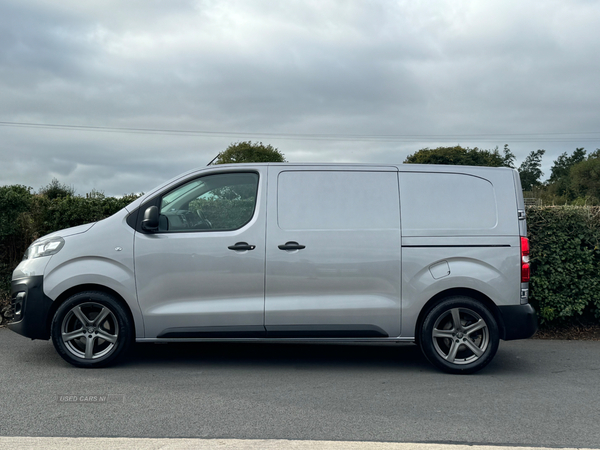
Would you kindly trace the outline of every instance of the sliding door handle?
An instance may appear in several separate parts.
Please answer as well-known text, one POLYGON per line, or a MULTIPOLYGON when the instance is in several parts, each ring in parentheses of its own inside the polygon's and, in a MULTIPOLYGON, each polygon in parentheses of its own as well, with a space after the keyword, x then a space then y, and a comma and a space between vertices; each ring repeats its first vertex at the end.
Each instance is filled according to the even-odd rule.
POLYGON ((281 250, 300 250, 305 248, 306 246, 298 244, 298 243, 293 241, 289 241, 284 244, 277 246, 281 250))

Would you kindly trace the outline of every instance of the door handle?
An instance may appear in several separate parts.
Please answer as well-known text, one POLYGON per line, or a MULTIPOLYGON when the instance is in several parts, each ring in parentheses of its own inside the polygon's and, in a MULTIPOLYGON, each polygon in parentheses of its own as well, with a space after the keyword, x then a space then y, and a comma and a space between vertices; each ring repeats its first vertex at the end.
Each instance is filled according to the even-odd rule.
POLYGON ((305 248, 306 246, 298 244, 297 242, 293 241, 289 241, 284 244, 277 246, 281 250, 300 250, 305 248))
POLYGON ((251 250, 255 249, 256 245, 249 245, 248 243, 244 242, 238 242, 234 245, 230 246, 228 246, 228 249, 236 251, 244 251, 251 250))

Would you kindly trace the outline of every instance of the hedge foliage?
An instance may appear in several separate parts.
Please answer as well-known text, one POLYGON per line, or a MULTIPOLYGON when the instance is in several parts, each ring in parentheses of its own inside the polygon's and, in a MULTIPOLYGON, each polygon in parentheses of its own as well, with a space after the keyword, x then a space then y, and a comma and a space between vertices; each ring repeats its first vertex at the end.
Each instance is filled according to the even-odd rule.
POLYGON ((54 189, 44 189, 38 193, 33 192, 31 188, 19 185, 0 186, 0 300, 9 296, 10 278, 12 271, 21 259, 28 246, 36 239, 57 230, 97 221, 112 215, 137 198, 136 194, 126 195, 119 198, 106 196, 99 192, 94 191, 84 196, 73 195, 72 190, 63 189, 55 184, 48 185, 54 189))
MULTIPOLYGON (((539 314, 542 325, 566 325, 579 322, 600 323, 600 207, 561 206, 557 207, 529 207, 527 219, 531 249, 531 261, 532 273, 529 298, 539 314)), ((99 220, 116 212, 135 199, 135 194, 119 198, 111 197, 95 192, 82 196, 70 195, 48 196, 43 193, 34 193, 29 187, 14 185, 0 187, 0 299, 8 297, 11 272, 18 263, 27 247, 32 241, 53 231, 99 220)))
POLYGON ((530 207, 527 212, 527 218, 531 250, 531 302, 536 307, 542 324, 556 325, 567 324, 574 322, 600 322, 600 207, 560 206, 562 207, 530 207))

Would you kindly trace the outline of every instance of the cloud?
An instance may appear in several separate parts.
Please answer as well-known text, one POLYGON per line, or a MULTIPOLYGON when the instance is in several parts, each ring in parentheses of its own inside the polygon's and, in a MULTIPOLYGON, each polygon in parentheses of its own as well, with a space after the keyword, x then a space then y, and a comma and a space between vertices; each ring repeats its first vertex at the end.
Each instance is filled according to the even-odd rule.
POLYGON ((3 162, 0 184, 17 183, 43 185, 54 176, 82 191, 95 188, 110 194, 144 190, 192 166, 202 166, 233 141, 261 140, 279 147, 290 161, 398 162, 419 148, 459 144, 491 148, 508 142, 520 161, 536 148, 547 148, 544 162, 548 167, 558 154, 583 146, 592 149, 600 146, 600 134, 582 135, 583 131, 598 131, 599 86, 600 4, 594 1, 430 1, 338 0, 269 2, 255 1, 62 1, 40 0, 26 2, 7 0, 0 7, 0 121, 249 133, 225 137, 183 136, 1 127, 0 155, 3 162), (257 136, 252 133, 335 134, 348 136, 346 140, 301 140, 257 136), (351 135, 409 135, 423 135, 422 139, 353 141, 351 135), (537 137, 514 136, 525 133, 540 133, 537 137), (558 139, 556 132, 576 133, 558 139))

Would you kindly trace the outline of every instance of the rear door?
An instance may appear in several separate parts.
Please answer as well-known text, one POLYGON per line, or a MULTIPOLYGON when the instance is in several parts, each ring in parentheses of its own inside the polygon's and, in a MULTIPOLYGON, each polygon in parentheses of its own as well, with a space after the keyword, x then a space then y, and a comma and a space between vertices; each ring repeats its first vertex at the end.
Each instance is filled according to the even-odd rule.
POLYGON ((400 335, 400 288, 401 280, 399 192, 396 168, 347 168, 304 166, 270 166, 269 170, 266 257, 265 325, 269 337, 384 337, 400 335))

